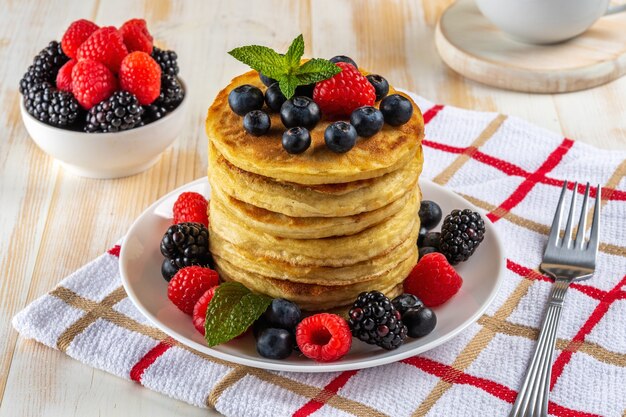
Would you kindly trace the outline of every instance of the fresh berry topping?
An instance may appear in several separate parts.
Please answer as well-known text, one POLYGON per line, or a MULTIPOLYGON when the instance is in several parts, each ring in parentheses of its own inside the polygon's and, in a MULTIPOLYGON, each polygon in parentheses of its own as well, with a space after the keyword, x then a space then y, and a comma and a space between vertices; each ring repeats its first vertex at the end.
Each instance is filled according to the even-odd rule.
POLYGON ((358 68, 358 67, 355 61, 349 57, 344 55, 339 55, 331 58, 329 61, 336 64, 340 62, 350 64, 354 66, 354 68, 358 68))
POLYGON ((56 77, 56 85, 57 89, 62 91, 71 92, 72 90, 72 72, 73 68, 76 63, 76 61, 72 59, 63 65, 59 70, 56 77))
POLYGON ((146 123, 150 123, 154 121, 158 120, 165 116, 169 112, 164 106, 155 102, 147 106, 144 106, 144 119, 146 123))
POLYGON ((59 69, 70 59, 64 54, 59 42, 55 41, 51 41, 48 46, 39 52, 35 57, 32 64, 24 75, 20 81, 19 90, 24 95, 33 87, 44 82, 49 83, 54 83, 59 69))
POLYGON ((438 252, 438 249, 434 247, 422 246, 424 247, 419 247, 418 254, 418 260, 421 260, 426 254, 438 252))
POLYGON ((250 134, 254 136, 261 136, 267 133, 271 126, 271 122, 270 118, 267 113, 261 110, 252 110, 245 115, 243 119, 243 126, 246 131, 250 134))
POLYGON ((310 147, 311 143, 311 138, 309 130, 303 127, 293 127, 284 132, 282 136, 282 143, 283 147, 288 153, 293 154, 299 154, 304 152, 310 147))
POLYGON ((411 102, 405 97, 398 94, 394 94, 384 98, 381 102, 379 107, 381 112, 382 112, 386 123, 393 126, 399 126, 408 122, 413 114, 413 107, 411 102))
POLYGON ((144 111, 133 94, 125 91, 117 91, 110 97, 90 109, 86 119, 87 121, 84 130, 89 133, 99 132, 100 133, 107 133, 128 130, 142 125, 142 116, 144 111))
POLYGON ((437 319, 433 310, 427 307, 409 308, 402 317, 402 321, 407 327, 409 337, 416 338, 425 336, 432 332, 436 325, 437 319))
POLYGON ((137 51, 129 54, 122 61, 119 74, 120 84, 121 88, 134 94, 141 105, 148 105, 155 101, 159 96, 161 87, 161 68, 150 56, 144 52, 137 51))
POLYGON ((449 262, 453 265, 466 261, 474 252, 484 238, 485 228, 484 221, 479 213, 473 211, 468 209, 462 210, 453 210, 444 220, 441 230, 441 236, 439 248, 441 253, 445 255, 449 262))
POLYGON ((273 299, 272 302, 264 314, 265 319, 269 325, 269 327, 279 328, 294 331, 302 316, 299 306, 292 302, 284 299, 273 299))
POLYGON ((167 50, 162 50, 157 47, 153 47, 152 53, 151 55, 156 62, 158 63, 162 70, 162 73, 165 74, 174 76, 179 73, 179 69, 177 61, 178 56, 175 51, 167 50))
POLYGON ((165 259, 162 265, 162 273, 165 279, 169 281, 176 272, 183 267, 195 265, 204 266, 208 266, 212 260, 208 249, 209 235, 208 230, 203 224, 186 222, 173 225, 168 228, 162 239, 160 246, 160 250, 165 259))
POLYGON ((313 93, 313 98, 320 108, 323 113, 328 116, 348 116, 356 109, 363 106, 372 106, 375 102, 375 89, 369 82, 353 65, 342 62, 335 64, 340 67, 342 71, 330 78, 317 83, 313 93))
POLYGON ((161 90, 159 95, 153 104, 159 105, 169 110, 173 110, 181 103, 184 98, 185 93, 181 84, 177 77, 175 76, 164 74, 161 78, 161 90))
POLYGON ((77 50, 76 57, 79 61, 83 60, 90 59, 100 62, 107 66, 113 73, 118 73, 122 60, 128 55, 128 51, 119 32, 115 27, 110 26, 100 28, 90 35, 88 39, 83 42, 77 50))
POLYGON ((440 242, 440 233, 438 232, 427 232, 424 237, 422 241, 422 246, 427 247, 439 248, 440 242))
POLYGON ((263 74, 259 72, 259 77, 261 81, 265 86, 269 87, 273 84, 277 82, 278 81, 274 79, 266 76, 263 74))
POLYGON ((294 337, 292 333, 287 330, 278 328, 267 328, 260 332, 257 338, 256 347, 258 353, 265 358, 274 359, 285 359, 292 354, 294 342, 294 337))
POLYGON ((274 83, 268 87, 265 93, 265 101, 267 105, 271 110, 275 112, 279 112, 283 103, 286 101, 286 98, 281 91, 278 83, 274 83))
POLYGON ((194 192, 185 192, 180 194, 173 206, 173 224, 184 223, 199 223, 207 227, 209 223, 208 214, 208 201, 201 194, 194 192))
POLYGON ((375 74, 371 74, 366 76, 367 80, 371 83, 375 90, 376 97, 376 101, 379 101, 385 97, 386 97, 389 92, 389 85, 386 79, 379 75, 375 74))
POLYGON ((388 350, 393 350, 402 345, 407 335, 407 329, 401 320, 401 315, 395 308, 390 300, 383 294, 377 291, 360 293, 349 312, 349 324, 353 335, 359 339, 369 344, 374 344, 388 350))
POLYGON ((262 108, 264 101, 264 96, 260 89, 249 84, 245 84, 237 87, 230 92, 228 98, 228 102, 231 110, 240 116, 244 116, 249 112, 253 110, 259 110, 262 108))
POLYGON ((422 301, 414 295, 405 293, 396 297, 392 300, 392 304, 397 311, 401 314, 402 318, 406 311, 411 308, 423 307, 422 301))
POLYGON ((203 294, 202 295, 195 304, 193 309, 192 316, 193 323, 195 328, 203 335, 205 334, 205 330, 206 312, 209 304, 215 293, 217 285, 212 287, 203 294))
POLYGON ((99 29, 98 25, 90 21, 83 19, 72 22, 61 39, 61 43, 63 51, 69 58, 76 58, 76 53, 79 48, 93 33, 99 29))
POLYGON ((428 229, 421 225, 420 224, 420 228, 418 236, 417 245, 419 247, 423 246, 423 242, 425 237, 428 232, 428 229))
POLYGON ((168 297, 179 309, 187 314, 192 315, 195 305, 203 294, 213 287, 218 285, 219 279, 217 272, 211 269, 198 266, 188 266, 179 270, 170 281, 168 285, 168 297))
POLYGON ((365 137, 371 137, 380 131, 384 124, 384 119, 382 113, 376 108, 369 106, 364 106, 353 111, 350 117, 350 122, 356 130, 358 136, 365 137))
POLYGON ((72 94, 61 91, 54 91, 51 85, 47 83, 42 83, 34 86, 28 91, 24 97, 24 104, 27 112, 40 121, 54 126, 63 127, 73 125, 78 118, 79 110, 79 106, 72 94))
POLYGON ((324 133, 324 138, 327 148, 336 153, 344 153, 353 148, 356 143, 357 137, 357 130, 350 124, 343 121, 339 121, 331 124, 327 127, 324 133))
POLYGON ((421 299, 426 306, 431 307, 439 306, 447 301, 458 292, 462 284, 462 279, 441 253, 431 253, 424 256, 413 269, 404 282, 404 291, 414 295, 421 299))
POLYGON ((430 230, 434 228, 438 225, 442 218, 442 211, 439 205, 433 201, 427 200, 422 200, 419 211, 419 215, 421 226, 425 227, 430 230))
POLYGON ((295 127, 303 127, 309 129, 314 128, 321 118, 320 108, 318 106, 312 99, 302 96, 297 96, 284 102, 280 110, 280 115, 283 125, 288 128, 295 127))
POLYGON ((153 38, 147 29, 147 25, 145 19, 131 19, 124 23, 119 30, 125 44, 129 52, 140 51, 150 54, 152 53, 153 45, 153 38))
POLYGON ((82 107, 87 110, 110 97, 116 91, 118 86, 117 81, 113 73, 103 64, 95 60, 88 59, 77 62, 72 71, 72 91, 75 97, 82 107))
POLYGON ((351 347, 352 341, 352 336, 347 321, 338 315, 327 313, 321 313, 304 318, 298 325, 296 329, 296 341, 299 349, 305 356, 320 362, 329 362, 337 360, 347 354, 351 347))

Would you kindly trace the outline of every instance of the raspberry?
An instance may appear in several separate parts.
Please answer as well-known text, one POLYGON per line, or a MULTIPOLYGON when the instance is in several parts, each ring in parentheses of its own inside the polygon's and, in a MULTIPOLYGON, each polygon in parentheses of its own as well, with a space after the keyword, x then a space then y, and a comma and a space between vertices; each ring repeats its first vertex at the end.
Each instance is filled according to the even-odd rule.
POLYGON ((157 99, 160 93, 161 83, 161 69, 157 62, 149 55, 144 52, 136 51, 127 55, 122 62, 119 74, 120 84, 121 88, 134 94, 138 99, 141 105, 149 105, 157 99))
POLYGON ((60 68, 56 78, 56 83, 57 89, 62 91, 71 92, 72 90, 72 72, 73 68, 76 63, 77 62, 73 59, 66 63, 60 68))
POLYGON ((445 256, 440 253, 430 253, 423 256, 419 262, 413 269, 404 282, 404 292, 412 294, 421 299, 426 306, 431 307, 439 306, 447 301, 458 292, 462 284, 462 279, 455 270, 448 262, 445 256))
POLYGON ((298 325, 296 329, 296 339, 298 347, 305 356, 320 362, 329 362, 337 360, 344 356, 351 349, 352 339, 352 335, 350 329, 346 320, 337 315, 328 313, 320 313, 303 319, 298 325))
POLYGON ((198 300, 194 306, 192 315, 194 327, 203 335, 205 334, 205 327, 206 313, 208 306, 214 295, 217 288, 217 286, 213 286, 202 295, 198 300))
POLYGON ((340 67, 342 71, 329 79, 318 82, 315 87, 313 93, 313 98, 320 108, 323 114, 330 116, 349 116, 353 110, 363 106, 370 106, 374 105, 376 97, 375 89, 369 81, 353 65, 341 62, 335 64, 340 67))
POLYGON ((104 64, 114 73, 118 72, 122 61, 128 54, 128 50, 124 44, 122 36, 115 27, 110 26, 101 28, 94 32, 78 49, 76 56, 78 60, 91 59, 95 60, 104 64))
POLYGON ((117 81, 113 73, 103 64, 94 60, 89 59, 80 61, 72 68, 72 91, 76 99, 82 107, 88 110, 100 102, 110 97, 117 89, 117 81))
POLYGON ((195 305, 204 293, 213 287, 217 285, 219 280, 217 272, 209 268, 197 266, 191 266, 180 269, 174 276, 169 283, 168 288, 168 297, 179 309, 187 314, 192 315, 195 305))
POLYGON ((88 20, 82 19, 72 22, 62 37, 61 45, 64 53, 71 58, 76 58, 76 53, 79 48, 93 33, 99 29, 98 25, 88 20))
POLYGON ((129 52, 140 51, 150 54, 152 53, 153 43, 153 38, 147 28, 146 21, 143 19, 131 19, 124 23, 119 30, 125 44, 129 52))
POLYGON ((174 204, 173 209, 174 216, 173 223, 176 224, 186 222, 202 223, 206 227, 208 227, 208 202, 201 194, 193 192, 183 192, 178 198, 174 204))

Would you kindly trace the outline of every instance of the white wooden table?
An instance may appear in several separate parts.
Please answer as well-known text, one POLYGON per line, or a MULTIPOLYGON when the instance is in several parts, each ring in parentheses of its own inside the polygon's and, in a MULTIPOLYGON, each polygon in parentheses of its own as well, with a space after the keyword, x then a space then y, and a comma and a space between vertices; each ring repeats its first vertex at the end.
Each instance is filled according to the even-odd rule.
POLYGON ((206 411, 166 398, 132 383, 84 366, 58 352, 18 337, 10 324, 11 317, 31 301, 48 291, 63 277, 107 249, 117 240, 145 207, 164 193, 205 174, 207 157, 203 122, 206 110, 217 90, 245 68, 225 53, 237 45, 257 43, 285 49, 291 39, 302 32, 307 44, 307 55, 325 57, 341 54, 350 55, 363 67, 385 75, 394 85, 410 89, 436 102, 515 115, 567 136, 605 148, 626 149, 626 78, 592 90, 562 95, 531 95, 498 90, 467 81, 445 67, 435 52, 433 31, 437 18, 451 0, 354 0, 244 1, 90 0, 60 1, 3 1, 0 8, 0 283, 0 417, 128 415, 138 416, 207 415, 206 411), (189 86, 190 108, 184 133, 153 168, 142 174, 125 179, 104 181, 82 179, 69 174, 31 142, 20 120, 18 82, 34 55, 52 39, 59 39, 68 23, 79 18, 89 18, 101 25, 119 25, 129 17, 145 17, 159 45, 178 51, 182 75, 189 86))

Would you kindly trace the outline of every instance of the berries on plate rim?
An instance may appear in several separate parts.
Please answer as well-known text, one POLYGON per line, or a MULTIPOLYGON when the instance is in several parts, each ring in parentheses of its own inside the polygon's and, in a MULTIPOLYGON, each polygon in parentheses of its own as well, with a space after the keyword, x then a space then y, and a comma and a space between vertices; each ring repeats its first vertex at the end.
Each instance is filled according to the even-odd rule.
POLYGON ((304 356, 319 362, 330 362, 338 360, 348 353, 352 344, 352 335, 350 329, 346 320, 337 315, 329 313, 319 313, 305 318, 296 326, 296 341, 299 349, 304 356))
POLYGON ((461 288, 463 281, 461 277, 449 263, 444 255, 440 253, 430 253, 423 256, 404 281, 403 285, 405 293, 416 295, 427 307, 435 307, 443 304, 450 300, 461 288))
POLYGON ((180 310, 189 315, 193 315, 194 307, 200 298, 210 289, 218 285, 219 279, 217 272, 209 268, 198 266, 190 266, 179 269, 169 282, 168 287, 168 297, 180 310))

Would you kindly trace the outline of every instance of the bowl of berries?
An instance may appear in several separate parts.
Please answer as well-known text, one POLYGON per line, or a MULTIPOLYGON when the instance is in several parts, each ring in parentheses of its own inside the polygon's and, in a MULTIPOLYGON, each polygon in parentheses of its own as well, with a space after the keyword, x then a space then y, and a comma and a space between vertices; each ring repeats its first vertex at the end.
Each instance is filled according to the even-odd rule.
POLYGON ((53 41, 37 54, 20 81, 19 88, 22 98, 20 107, 23 122, 29 134, 37 146, 60 162, 69 171, 80 176, 92 178, 118 178, 142 172, 157 162, 161 154, 177 137, 183 128, 186 103, 186 85, 178 75, 179 71, 176 52, 161 49, 153 45, 153 40, 143 19, 131 19, 118 28, 111 26, 100 27, 92 22, 82 19, 72 23, 64 33, 61 42, 53 41))

